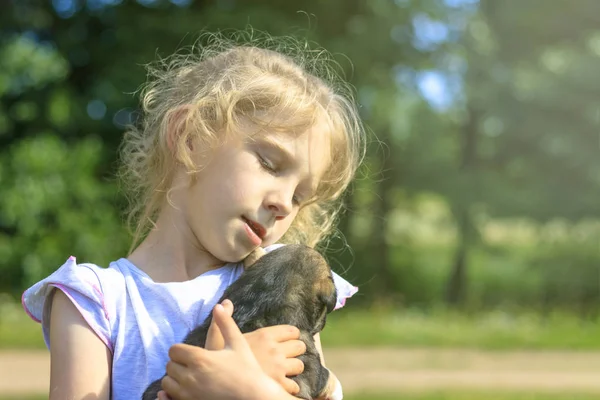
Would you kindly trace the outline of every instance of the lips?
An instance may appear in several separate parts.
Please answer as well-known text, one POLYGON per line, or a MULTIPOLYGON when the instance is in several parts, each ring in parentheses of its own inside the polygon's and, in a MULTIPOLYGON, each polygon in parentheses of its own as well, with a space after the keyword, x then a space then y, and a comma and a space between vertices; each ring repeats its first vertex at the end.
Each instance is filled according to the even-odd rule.
POLYGON ((257 236, 261 239, 264 239, 266 235, 266 229, 260 224, 259 223, 244 217, 243 218, 243 219, 257 236))

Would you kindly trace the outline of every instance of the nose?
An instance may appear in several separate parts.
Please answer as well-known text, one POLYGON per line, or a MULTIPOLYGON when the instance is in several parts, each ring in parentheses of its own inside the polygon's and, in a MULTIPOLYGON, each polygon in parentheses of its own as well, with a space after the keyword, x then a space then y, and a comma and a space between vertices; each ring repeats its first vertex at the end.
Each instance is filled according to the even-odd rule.
POLYGON ((275 216, 276 220, 280 220, 284 218, 291 213, 292 213, 294 205, 293 202, 294 191, 290 189, 281 189, 270 192, 265 199, 265 207, 275 216))

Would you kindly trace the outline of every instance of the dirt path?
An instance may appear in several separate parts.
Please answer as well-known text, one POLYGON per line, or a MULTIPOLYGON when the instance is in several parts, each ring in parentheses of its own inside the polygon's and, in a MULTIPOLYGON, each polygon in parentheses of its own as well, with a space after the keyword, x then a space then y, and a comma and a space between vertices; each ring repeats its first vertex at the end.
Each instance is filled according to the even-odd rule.
POLYGON ((486 352, 473 350, 401 349, 332 349, 325 352, 328 365, 339 377, 347 392, 380 390, 399 391, 403 390, 418 391, 445 389, 525 390, 539 392, 560 391, 600 393, 600 352, 591 353, 577 352, 486 352))
MULTIPOLYGON (((327 364, 342 381, 346 393, 361 391, 420 391, 452 388, 497 390, 530 390, 538 392, 557 391, 580 391, 600 394, 600 352, 489 352, 465 350, 407 349, 325 349, 327 364)), ((46 351, 1 351, 0 356, 0 391, 5 395, 47 393, 49 379, 49 359, 46 351)))

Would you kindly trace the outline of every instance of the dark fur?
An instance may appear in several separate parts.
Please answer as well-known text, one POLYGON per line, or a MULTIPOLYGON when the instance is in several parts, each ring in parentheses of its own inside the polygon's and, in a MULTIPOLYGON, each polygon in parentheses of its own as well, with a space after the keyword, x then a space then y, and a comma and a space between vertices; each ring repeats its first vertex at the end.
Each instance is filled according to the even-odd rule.
MULTIPOLYGON (((298 358, 304 362, 304 373, 292 378, 300 387, 300 392, 297 397, 309 400, 317 397, 324 389, 329 377, 329 371, 322 366, 313 336, 324 328, 327 314, 332 311, 336 303, 336 292, 329 266, 318 252, 308 247, 300 245, 287 245, 266 254, 244 272, 239 279, 230 286, 219 301, 230 299, 234 305, 233 317, 243 334, 263 327, 284 324, 294 325, 301 330, 301 339, 306 343, 307 352, 298 358)), ((188 344, 204 347, 212 316, 212 312, 204 323, 189 334, 184 342, 188 344)), ((157 380, 148 387, 143 396, 142 400, 155 400, 158 392, 161 388, 161 380, 157 380)))

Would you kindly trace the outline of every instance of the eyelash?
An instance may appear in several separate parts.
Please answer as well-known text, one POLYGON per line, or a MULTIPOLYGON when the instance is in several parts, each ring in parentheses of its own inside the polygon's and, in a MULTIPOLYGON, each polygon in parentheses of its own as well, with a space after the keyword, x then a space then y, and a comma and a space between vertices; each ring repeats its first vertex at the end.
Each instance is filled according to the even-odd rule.
MULTIPOLYGON (((266 159, 259 154, 257 154, 260 166, 268 172, 274 175, 276 175, 279 171, 266 159)), ((295 205, 300 206, 301 201, 298 197, 297 195, 293 195, 292 201, 295 205)))
POLYGON ((263 168, 269 172, 274 174, 278 173, 278 172, 274 166, 268 161, 260 155, 258 153, 257 155, 258 159, 260 164, 263 168))

